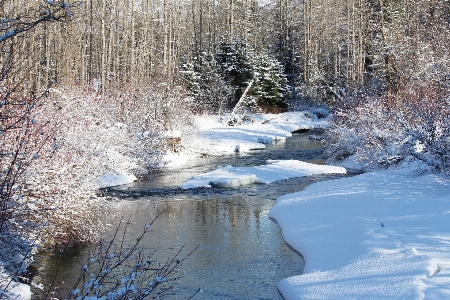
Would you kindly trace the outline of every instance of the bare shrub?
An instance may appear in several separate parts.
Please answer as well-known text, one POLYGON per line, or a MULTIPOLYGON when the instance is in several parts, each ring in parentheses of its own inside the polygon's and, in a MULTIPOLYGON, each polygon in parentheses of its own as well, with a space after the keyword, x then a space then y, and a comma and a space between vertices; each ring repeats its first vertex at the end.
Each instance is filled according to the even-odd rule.
POLYGON ((402 92, 396 102, 392 103, 383 97, 354 101, 335 108, 333 114, 333 124, 331 129, 327 131, 326 153, 332 161, 341 161, 352 157, 358 163, 362 169, 370 169, 385 168, 398 163, 414 160, 422 161, 431 168, 439 172, 448 172, 449 168, 450 119, 449 94, 445 89, 435 89, 432 83, 425 84, 410 86, 402 92))
POLYGON ((354 104, 350 107, 336 108, 333 113, 333 125, 331 129, 327 131, 327 137, 326 154, 334 160, 344 160, 354 155, 357 162, 362 163, 367 168, 380 167, 390 161, 396 160, 396 152, 389 153, 388 145, 391 139, 401 134, 392 122, 389 110, 385 103, 384 99, 369 99, 367 102, 354 104))
POLYGON ((36 113, 41 107, 45 94, 35 95, 22 82, 11 74, 8 78, 0 81, 0 182, 1 186, 0 201, 0 245, 2 249, 0 258, 6 271, 15 276, 24 276, 27 272, 27 268, 33 261, 33 255, 37 244, 40 240, 38 235, 39 229, 43 224, 35 219, 35 215, 41 215, 50 209, 50 207, 40 205, 29 198, 35 191, 30 190, 25 183, 27 176, 33 165, 45 151, 44 150, 51 141, 52 131, 48 122, 37 120, 36 113))
POLYGON ((440 172, 444 172, 448 173, 450 170, 450 158, 449 154, 450 148, 450 97, 444 93, 433 88, 433 86, 427 87, 417 86, 406 94, 407 100, 403 105, 401 112, 398 117, 399 122, 410 140, 411 147, 410 154, 440 172))
POLYGON ((150 252, 140 243, 149 232, 151 226, 164 211, 155 217, 151 223, 145 226, 141 234, 136 237, 134 244, 128 244, 124 241, 128 238, 127 225, 131 222, 131 217, 126 220, 121 218, 110 241, 101 240, 95 244, 85 263, 81 266, 79 276, 66 295, 59 295, 66 292, 51 286, 47 290, 45 298, 56 297, 67 299, 100 299, 159 299, 168 291, 173 288, 174 281, 182 275, 177 275, 178 270, 184 262, 197 248, 185 255, 181 255, 184 247, 178 250, 176 254, 164 261, 158 261, 154 251, 150 252))

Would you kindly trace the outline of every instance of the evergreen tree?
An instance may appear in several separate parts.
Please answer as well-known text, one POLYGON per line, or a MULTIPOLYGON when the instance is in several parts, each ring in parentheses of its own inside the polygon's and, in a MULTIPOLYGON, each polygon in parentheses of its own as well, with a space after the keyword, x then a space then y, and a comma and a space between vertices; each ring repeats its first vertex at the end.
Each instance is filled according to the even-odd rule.
POLYGON ((181 67, 181 74, 186 87, 190 92, 194 100, 194 111, 201 112, 219 113, 224 109, 230 106, 228 102, 232 99, 234 90, 230 87, 220 75, 214 55, 205 52, 199 57, 194 59, 194 61, 189 63, 184 63, 181 67))
POLYGON ((258 104, 263 110, 270 111, 281 109, 282 110, 287 108, 286 102, 289 96, 289 88, 286 76, 283 72, 283 66, 275 59, 266 54, 264 54, 257 57, 254 61, 254 83, 250 92, 250 95, 257 99, 258 104))
POLYGON ((219 43, 215 55, 204 52, 199 57, 195 57, 192 62, 183 64, 181 73, 184 79, 186 86, 194 99, 194 107, 196 111, 220 112, 224 109, 233 109, 252 80, 253 84, 245 99, 245 106, 254 111, 259 107, 267 111, 278 111, 287 108, 286 102, 289 96, 289 88, 287 78, 283 71, 283 66, 274 58, 266 54, 253 58, 253 51, 240 41, 232 43, 219 43))
POLYGON ((193 98, 197 98, 200 91, 200 84, 201 80, 200 71, 196 63, 192 62, 186 62, 181 65, 180 69, 180 73, 182 77, 184 83, 190 94, 193 98))
POLYGON ((234 94, 232 102, 230 103, 233 107, 237 103, 250 82, 254 76, 254 69, 251 58, 253 53, 252 49, 248 49, 245 43, 238 41, 239 42, 225 43, 223 42, 219 44, 217 53, 216 54, 216 60, 219 66, 219 70, 221 77, 225 79, 228 84, 234 89, 234 94))

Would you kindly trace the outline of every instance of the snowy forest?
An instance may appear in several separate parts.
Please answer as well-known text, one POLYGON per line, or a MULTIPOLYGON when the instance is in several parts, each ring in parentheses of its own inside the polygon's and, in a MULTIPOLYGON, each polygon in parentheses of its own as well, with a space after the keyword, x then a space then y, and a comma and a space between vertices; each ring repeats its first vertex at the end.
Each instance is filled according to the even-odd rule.
POLYGON ((0 0, 0 188, 0 272, 15 278, 30 276, 37 251, 75 243, 86 245, 98 241, 105 229, 102 221, 111 213, 108 209, 110 198, 100 195, 97 177, 112 172, 128 172, 139 178, 161 166, 161 157, 173 148, 167 132, 180 131, 187 139, 194 131, 191 120, 200 114, 229 114, 243 97, 246 113, 276 113, 317 106, 329 108, 333 119, 325 139, 325 151, 330 161, 341 161, 353 157, 364 170, 379 169, 414 159, 425 162, 433 172, 450 173, 450 0, 102 0, 68 1, 46 0, 0 0))

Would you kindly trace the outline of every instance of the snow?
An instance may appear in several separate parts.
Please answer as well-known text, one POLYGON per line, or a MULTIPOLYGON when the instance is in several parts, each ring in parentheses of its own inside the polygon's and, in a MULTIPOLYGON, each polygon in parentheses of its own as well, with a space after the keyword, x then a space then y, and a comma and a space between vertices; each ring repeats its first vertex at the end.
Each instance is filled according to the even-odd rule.
POLYGON ((314 118, 315 116, 307 114, 303 112, 291 112, 283 114, 275 115, 267 114, 255 117, 252 123, 242 125, 233 127, 227 126, 221 123, 216 123, 214 127, 205 129, 199 132, 199 136, 203 139, 203 143, 214 152, 247 152, 252 150, 265 149, 264 144, 286 139, 292 136, 292 132, 304 129, 322 128, 328 126, 328 120, 314 118))
POLYGON ((219 155, 236 152, 246 152, 265 149, 265 145, 278 141, 286 140, 295 131, 318 128, 325 128, 329 127, 329 118, 323 118, 319 119, 315 114, 303 111, 301 112, 289 112, 281 114, 270 114, 256 115, 252 116, 250 121, 238 126, 229 126, 225 125, 228 116, 222 116, 200 115, 195 117, 194 126, 198 130, 194 136, 189 138, 181 137, 183 147, 186 151, 176 154, 169 154, 164 157, 164 162, 168 165, 179 165, 185 162, 189 156, 201 154, 212 155, 219 155))
MULTIPOLYGON (((278 222, 285 241, 303 256, 306 264, 303 274, 281 280, 277 285, 284 299, 450 299, 450 180, 439 176, 426 173, 427 169, 411 163, 411 168, 372 172, 348 178, 316 183, 300 192, 279 197, 270 212, 270 217, 278 222), (416 176, 418 168, 423 172, 416 176)), ((252 120, 243 125, 232 127, 223 125, 227 117, 213 116, 200 116, 195 121, 198 132, 187 140, 178 129, 166 133, 171 137, 181 137, 185 151, 164 158, 175 164, 180 163, 195 154, 202 153, 213 155, 265 148, 264 144, 287 139, 296 130, 328 127, 329 119, 320 119, 308 112, 292 112, 283 114, 254 116, 252 120)), ((200 187, 230 187, 258 183, 265 184, 290 178, 328 173, 346 173, 344 167, 316 165, 296 160, 268 160, 267 164, 253 167, 224 166, 210 172, 198 175, 183 183, 180 188, 186 189, 200 187)), ((126 169, 123 165, 133 165, 126 161, 114 174, 106 174, 98 178, 100 187, 109 187, 133 182, 137 177, 119 169, 126 169)), ((18 295, 17 299, 31 299, 29 286, 18 283, 7 293, 18 295)), ((127 160, 111 151, 111 161, 118 162, 127 160)), ((0 268, 0 283, 7 276, 0 268)), ((348 159, 347 166, 356 165, 356 160, 348 159)), ((418 151, 422 145, 416 144, 418 151)))
POLYGON ((0 299, 14 299, 27 300, 31 299, 31 294, 32 296, 31 290, 29 285, 23 284, 18 282, 12 281, 11 277, 5 273, 2 265, 0 263, 0 299), (6 292, 4 291, 6 288, 6 292))
POLYGON ((183 165, 190 159, 192 158, 192 154, 185 151, 184 152, 176 153, 169 153, 163 156, 163 162, 164 166, 169 167, 174 167, 178 166, 183 165))
POLYGON ((449 180, 435 175, 426 175, 416 176, 408 170, 391 170, 368 173, 354 177, 317 183, 300 192, 280 197, 270 212, 270 216, 279 222, 285 241, 303 255, 306 263, 303 275, 288 278, 279 282, 278 287, 284 299, 450 299, 450 193, 449 180))
MULTIPOLYGON (((277 285, 284 299, 450 299, 450 180, 429 173, 427 167, 414 161, 408 161, 409 166, 402 169, 372 172, 348 178, 317 183, 300 192, 280 197, 270 212, 270 217, 275 219, 280 226, 285 241, 305 257, 304 274, 284 279, 277 285)), ((197 120, 199 143, 203 150, 211 155, 235 151, 249 151, 255 148, 263 148, 265 143, 286 139, 294 130, 322 127, 327 127, 327 119, 318 119, 313 115, 304 112, 278 115, 266 115, 255 117, 252 123, 234 127, 223 126, 220 117, 202 117, 197 120)), ((309 175, 311 164, 298 161, 268 161, 267 165, 252 167, 240 167, 224 166, 210 172, 196 176, 182 184, 180 188, 188 188, 218 186, 229 187, 255 183, 267 183, 288 178, 309 175)), ((313 172, 340 171, 332 166, 320 166, 326 169, 313 172)), ((343 166, 356 168, 357 162, 350 159, 343 166)))
POLYGON ((346 169, 341 167, 318 165, 296 160, 268 160, 266 165, 251 167, 234 167, 230 166, 220 167, 216 170, 195 176, 180 185, 180 188, 185 189, 204 187, 234 187, 251 184, 259 183, 268 184, 277 181, 298 177, 320 174, 326 174, 335 173, 346 174, 346 169))
MULTIPOLYGON (((218 155, 236 152, 245 152, 265 149, 265 144, 286 140, 293 132, 306 129, 325 128, 329 126, 329 119, 324 118, 320 119, 314 114, 307 112, 290 112, 281 114, 272 114, 254 115, 250 121, 238 126, 226 126, 227 116, 197 116, 195 126, 199 129, 194 140, 187 144, 188 151, 213 155, 218 155)), ((183 183, 180 188, 185 189, 201 187, 233 187, 257 183, 269 183, 280 180, 317 174, 332 173, 345 173, 345 169, 340 167, 320 166, 304 162, 288 160, 290 161, 268 161, 266 165, 251 167, 244 167, 238 168, 230 166, 221 167, 216 170, 196 176, 183 183)), ((171 166, 180 164, 186 161, 190 155, 185 152, 165 157, 166 164, 171 166)))
POLYGON ((111 174, 107 174, 103 175, 98 178, 100 188, 104 188, 122 185, 128 184, 133 182, 137 180, 137 178, 133 175, 128 173, 122 172, 117 172, 119 173, 111 174))
POLYGON ((169 138, 181 138, 182 134, 181 130, 170 130, 166 132, 166 137, 169 138))

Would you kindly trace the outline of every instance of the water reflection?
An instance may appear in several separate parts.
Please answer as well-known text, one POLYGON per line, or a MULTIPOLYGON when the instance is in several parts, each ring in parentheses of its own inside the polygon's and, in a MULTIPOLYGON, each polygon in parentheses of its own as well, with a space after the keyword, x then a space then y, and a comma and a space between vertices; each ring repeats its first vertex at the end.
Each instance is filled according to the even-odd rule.
POLYGON ((282 299, 276 288, 276 283, 283 278, 302 273, 303 263, 302 257, 283 242, 278 225, 268 217, 268 213, 273 204, 273 200, 261 199, 238 194, 230 197, 209 198, 204 200, 187 198, 165 199, 143 199, 120 203, 123 211, 136 217, 133 230, 142 229, 153 216, 155 212, 166 208, 165 212, 152 228, 155 234, 149 235, 143 243, 150 249, 160 250, 160 257, 168 257, 184 244, 187 250, 200 246, 198 250, 187 259, 182 269, 187 272, 176 283, 174 288, 169 294, 169 299, 186 299, 201 287, 204 293, 196 295, 195 299, 282 299))

